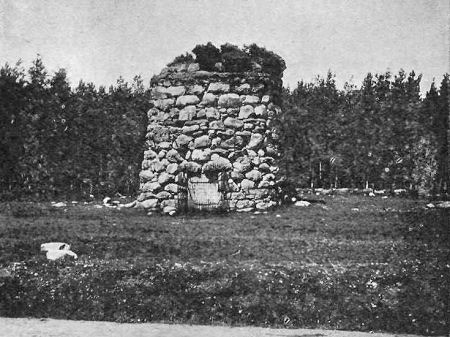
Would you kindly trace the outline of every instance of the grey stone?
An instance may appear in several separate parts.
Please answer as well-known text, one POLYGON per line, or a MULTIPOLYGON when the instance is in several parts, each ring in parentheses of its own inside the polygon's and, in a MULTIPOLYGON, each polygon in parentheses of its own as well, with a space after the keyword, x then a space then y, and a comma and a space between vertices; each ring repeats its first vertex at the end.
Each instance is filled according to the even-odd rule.
POLYGON ((215 148, 217 149, 213 149, 212 148, 211 153, 215 153, 222 156, 226 156, 228 154, 228 150, 220 148, 215 148))
POLYGON ((172 149, 167 152, 166 157, 168 161, 174 163, 178 162, 182 162, 183 160, 183 159, 180 154, 179 154, 177 150, 173 149, 172 149))
POLYGON ((223 130, 225 127, 223 122, 219 120, 217 121, 213 121, 209 123, 209 128, 213 130, 223 130))
POLYGON ((161 110, 166 110, 171 107, 175 103, 175 99, 171 98, 167 98, 169 99, 160 99, 152 101, 155 107, 161 110))
POLYGON ((264 181, 275 180, 275 178, 276 178, 274 174, 270 173, 266 174, 264 174, 263 179, 264 181))
POLYGON ((205 109, 206 111, 206 117, 209 119, 219 119, 220 117, 220 112, 216 109, 212 107, 210 107, 205 109))
POLYGON ((229 193, 228 197, 231 199, 240 200, 245 199, 245 194, 241 192, 237 191, 239 192, 233 192, 229 193))
POLYGON ((211 150, 209 149, 199 150, 201 149, 196 149, 192 151, 191 160, 196 161, 205 161, 209 160, 211 154, 211 150))
POLYGON ((254 201, 250 200, 249 200, 243 199, 245 200, 238 200, 238 202, 236 204, 236 208, 241 209, 246 209, 250 208, 250 210, 252 210, 251 207, 255 206, 254 205, 254 201))
POLYGON ((247 207, 249 208, 236 209, 236 212, 242 213, 247 212, 251 212, 255 209, 252 207, 247 207))
POLYGON ((174 86, 166 88, 166 93, 170 96, 174 96, 172 97, 184 95, 186 90, 184 86, 174 86))
POLYGON ((139 206, 145 209, 148 209, 157 207, 158 201, 158 199, 148 199, 139 203, 139 206))
POLYGON ((156 158, 157 154, 152 150, 147 150, 145 151, 144 152, 144 159, 149 160, 147 159, 152 159, 156 158))
POLYGON ((278 155, 277 149, 272 145, 270 144, 269 143, 266 147, 266 151, 267 155, 271 156, 275 156, 278 155))
POLYGON ((203 96, 201 104, 204 106, 213 105, 215 104, 217 100, 217 96, 211 93, 205 93, 203 96))
POLYGON ((249 193, 253 195, 254 195, 255 199, 261 199, 267 197, 269 194, 269 189, 265 188, 255 188, 248 190, 248 194, 249 193))
POLYGON ((198 63, 193 63, 189 64, 189 65, 187 69, 188 72, 195 72, 201 69, 200 68, 200 67, 198 63))
POLYGON ((236 92, 244 94, 250 92, 251 87, 250 84, 246 83, 245 83, 235 88, 235 90, 236 92))
POLYGON ((213 82, 215 83, 210 83, 210 84, 207 91, 209 92, 216 93, 226 93, 230 91, 230 85, 225 83, 217 82, 213 82))
POLYGON ((171 184, 167 184, 164 188, 164 190, 170 192, 174 193, 178 193, 181 188, 182 187, 176 184, 172 183, 171 184))
POLYGON ((156 195, 154 193, 150 192, 143 192, 142 194, 141 192, 137 199, 138 202, 141 202, 147 199, 155 199, 156 197, 156 195))
POLYGON ((257 148, 263 143, 264 137, 263 135, 257 133, 253 133, 247 146, 248 149, 255 149, 257 148))
POLYGON ((213 148, 217 148, 220 144, 222 140, 220 139, 222 138, 217 137, 215 138, 213 138, 211 142, 211 147, 213 148))
POLYGON ((246 119, 252 117, 254 114, 254 108, 250 105, 245 105, 240 108, 239 115, 239 119, 246 119))
POLYGON ((251 180, 247 179, 243 179, 241 183, 241 188, 245 190, 247 190, 255 187, 255 182, 254 182, 251 180))
POLYGON ((170 206, 165 206, 164 208, 163 206, 162 212, 165 214, 174 215, 176 213, 177 209, 176 207, 170 206))
POLYGON ((166 168, 166 172, 170 174, 175 174, 178 170, 178 164, 174 163, 169 164, 166 168))
POLYGON ((157 182, 147 182, 149 183, 145 183, 141 189, 141 191, 146 192, 152 192, 154 193, 161 189, 161 185, 157 182))
POLYGON ((161 150, 158 154, 158 159, 163 159, 166 155, 167 151, 165 150, 161 150))
POLYGON ((176 105, 182 107, 188 105, 194 105, 200 102, 199 98, 195 95, 185 95, 183 96, 179 96, 176 101, 176 105))
POLYGON ((241 136, 238 136, 231 138, 221 142, 221 147, 227 149, 239 148, 243 146, 244 142, 243 138, 241 136))
POLYGON ((154 174, 151 170, 141 170, 139 174, 140 180, 143 182, 147 182, 151 180, 155 175, 154 174))
POLYGON ((192 161, 185 161, 181 163, 179 167, 181 171, 189 172, 194 173, 200 172, 202 170, 202 166, 199 164, 192 161))
POLYGON ((238 107, 242 104, 241 103, 239 95, 233 93, 231 94, 224 94, 219 97, 218 105, 221 107, 238 107))
POLYGON ((187 106, 183 109, 179 111, 179 120, 182 121, 192 120, 196 115, 196 108, 194 105, 191 105, 187 106))
POLYGON ((256 208, 259 210, 268 210, 266 209, 270 208, 271 204, 266 202, 259 202, 257 203, 256 204, 256 208))
POLYGON ((189 94, 198 95, 202 94, 204 92, 205 88, 203 86, 196 84, 190 87, 189 86, 188 92, 189 94))
POLYGON ((206 116, 206 110, 204 109, 199 109, 201 110, 197 111, 197 118, 205 118, 206 116))
POLYGON ((158 182, 160 185, 164 185, 168 183, 168 182, 172 182, 174 180, 174 176, 165 172, 163 172, 159 174, 158 178, 158 182))
POLYGON ((234 133, 235 133, 233 129, 226 129, 223 131, 217 131, 217 134, 222 137, 230 137, 234 135, 234 133))
POLYGON ((261 172, 260 172, 256 170, 252 170, 248 172, 245 175, 246 178, 256 182, 257 181, 261 180, 262 175, 261 172))
POLYGON ((150 168, 155 172, 160 172, 164 170, 165 170, 165 166, 163 162, 158 160, 153 160, 150 164, 150 168))
POLYGON ((235 183, 233 179, 228 179, 228 185, 227 187, 229 191, 231 191, 236 192, 240 190, 238 185, 235 183))
POLYGON ((213 172, 226 171, 232 168, 232 166, 229 160, 225 158, 221 157, 217 154, 213 154, 210 161, 203 165, 202 171, 205 172, 213 172))
POLYGON ((256 104, 260 102, 260 98, 258 96, 250 95, 246 95, 242 97, 242 103, 245 104, 256 104))
POLYGON ((264 95, 261 100, 261 104, 262 103, 266 104, 270 102, 271 99, 269 95, 264 95))
POLYGON ((194 148, 202 148, 210 146, 211 142, 211 141, 207 135, 205 135, 200 137, 199 137, 194 140, 194 148))
POLYGON ((151 97, 154 99, 163 99, 168 97, 167 89, 165 87, 161 86, 157 86, 151 89, 151 97))
POLYGON ((265 153, 264 151, 265 150, 259 149, 257 153, 259 157, 264 157, 265 153))
POLYGON ((258 156, 256 152, 250 149, 247 149, 246 151, 248 156, 251 158, 256 157, 258 156))
POLYGON ((166 191, 162 191, 160 192, 156 195, 158 199, 166 199, 171 198, 172 194, 166 191))
POLYGON ((256 116, 259 117, 259 116, 263 116, 263 117, 267 116, 267 107, 266 109, 265 105, 260 105, 256 107, 255 107, 254 111, 256 116))
POLYGON ((224 124, 225 126, 235 128, 242 128, 243 124, 244 124, 243 121, 240 120, 235 118, 229 117, 225 119, 224 124))
POLYGON ((169 149, 171 147, 171 143, 166 141, 164 142, 160 142, 157 144, 159 148, 164 149, 169 149))
POLYGON ((250 123, 244 123, 244 129, 246 130, 250 130, 254 128, 254 124, 250 123))
POLYGON ((161 206, 162 208, 167 207, 172 207, 176 209, 177 205, 177 200, 173 199, 166 199, 161 202, 161 206))
POLYGON ((199 125, 195 124, 196 125, 184 126, 183 125, 182 132, 187 134, 192 133, 198 130, 199 130, 199 125))
POLYGON ((182 134, 177 137, 176 142, 180 147, 185 146, 190 142, 193 138, 184 134, 182 134))
POLYGON ((150 160, 143 160, 141 167, 144 170, 151 168, 152 168, 152 162, 154 161, 150 160))
POLYGON ((237 130, 236 135, 245 137, 249 137, 253 134, 249 131, 238 131, 237 130))
POLYGON ((258 157, 254 157, 252 158, 252 162, 255 166, 259 166, 261 163, 262 162, 260 157, 256 156, 258 157))
POLYGON ((259 170, 266 172, 270 172, 270 167, 267 163, 263 163, 259 165, 259 170))
POLYGON ((271 185, 269 181, 262 180, 258 185, 258 188, 266 188, 271 186, 271 185))
POLYGON ((243 173, 244 173, 250 170, 252 166, 251 161, 248 157, 238 157, 233 164, 234 169, 238 172, 243 173))
POLYGON ((233 180, 242 180, 244 177, 245 176, 241 173, 233 170, 230 175, 233 180))

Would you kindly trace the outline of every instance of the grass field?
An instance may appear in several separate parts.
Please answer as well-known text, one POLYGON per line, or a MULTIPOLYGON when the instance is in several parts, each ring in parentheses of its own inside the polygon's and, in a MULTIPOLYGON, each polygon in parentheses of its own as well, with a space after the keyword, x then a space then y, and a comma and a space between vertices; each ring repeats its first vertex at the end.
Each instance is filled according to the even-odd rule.
POLYGON ((425 209, 425 201, 407 199, 352 196, 324 197, 325 204, 316 203, 308 207, 285 207, 263 214, 196 214, 172 217, 155 215, 147 216, 144 211, 133 209, 97 209, 91 205, 71 205, 65 208, 54 208, 50 204, 22 203, 0 204, 0 315, 14 317, 28 316, 127 322, 163 321, 168 322, 347 329, 429 334, 447 333, 449 316, 450 234, 448 210, 425 209), (39 250, 40 244, 49 241, 67 241, 79 256, 77 261, 48 262, 39 250))

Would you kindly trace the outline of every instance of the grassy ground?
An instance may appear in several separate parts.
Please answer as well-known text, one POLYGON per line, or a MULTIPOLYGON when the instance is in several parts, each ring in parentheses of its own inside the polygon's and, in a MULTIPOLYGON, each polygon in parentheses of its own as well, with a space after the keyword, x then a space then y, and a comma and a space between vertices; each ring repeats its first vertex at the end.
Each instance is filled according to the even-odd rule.
POLYGON ((324 198, 326 204, 314 204, 308 207, 285 207, 266 214, 214 214, 165 217, 156 215, 148 216, 140 210, 97 209, 90 205, 71 205, 63 209, 35 203, 0 204, 0 316, 25 316, 130 322, 161 321, 196 323, 322 328, 431 334, 446 334, 448 324, 450 231, 448 222, 449 212, 444 210, 425 210, 423 201, 342 196, 324 198), (49 241, 67 241, 80 258, 75 261, 48 262, 39 251, 40 244, 49 241))

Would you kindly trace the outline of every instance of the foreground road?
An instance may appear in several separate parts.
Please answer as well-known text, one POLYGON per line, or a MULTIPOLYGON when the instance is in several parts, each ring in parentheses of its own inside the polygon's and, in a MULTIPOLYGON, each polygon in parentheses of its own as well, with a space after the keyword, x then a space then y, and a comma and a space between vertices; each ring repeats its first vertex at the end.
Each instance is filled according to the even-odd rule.
POLYGON ((46 319, 42 320, 38 319, 16 318, 0 318, 0 337, 7 337, 11 336, 24 337, 87 337, 91 336, 100 337, 120 337, 124 336, 143 337, 163 337, 266 337, 384 337, 411 337, 416 335, 354 332, 312 329, 275 329, 252 327, 199 326, 145 323, 141 324, 124 324, 109 322, 87 321, 77 321, 46 319))

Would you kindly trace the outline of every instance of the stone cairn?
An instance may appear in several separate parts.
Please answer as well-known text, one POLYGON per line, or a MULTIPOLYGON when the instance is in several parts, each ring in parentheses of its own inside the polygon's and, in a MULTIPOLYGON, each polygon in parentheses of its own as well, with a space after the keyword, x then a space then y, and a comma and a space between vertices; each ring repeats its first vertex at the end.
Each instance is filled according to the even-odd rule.
POLYGON ((273 117, 282 111, 276 104, 281 94, 281 76, 274 76, 257 70, 243 73, 211 72, 200 70, 198 63, 181 63, 166 68, 151 80, 152 107, 148 112, 149 125, 147 129, 146 142, 147 149, 144 154, 140 176, 140 192, 137 205, 148 210, 172 214, 186 209, 187 205, 188 186, 187 182, 189 178, 218 174, 221 178, 222 208, 239 211, 266 210, 276 205, 277 176, 278 168, 275 161, 278 153, 273 141, 276 137, 273 126, 273 117))

